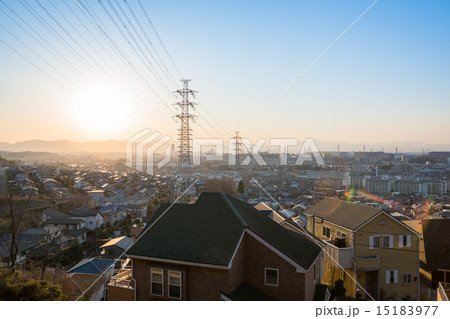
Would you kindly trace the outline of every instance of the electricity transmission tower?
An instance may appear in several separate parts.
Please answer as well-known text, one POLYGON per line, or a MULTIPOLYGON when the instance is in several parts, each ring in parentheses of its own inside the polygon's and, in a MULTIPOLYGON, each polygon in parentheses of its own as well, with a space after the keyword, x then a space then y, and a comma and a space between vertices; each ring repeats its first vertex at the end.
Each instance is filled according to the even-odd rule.
MULTIPOLYGON (((235 141, 233 142, 235 154, 235 158, 232 162, 236 161, 235 162, 236 166, 237 171, 238 169, 239 171, 241 162, 240 159, 240 155, 242 152, 242 148, 243 144, 242 143, 242 139, 239 135, 239 131, 235 131, 235 136, 231 138, 235 141)), ((229 155, 232 156, 232 154, 229 155)))
POLYGON ((173 117, 180 122, 179 134, 179 144, 178 167, 179 173, 185 175, 186 181, 186 186, 189 186, 191 174, 192 158, 192 130, 190 127, 190 120, 194 121, 196 116, 190 114, 190 109, 195 109, 196 103, 190 102, 189 97, 195 98, 195 95, 199 92, 189 89, 189 80, 185 79, 182 79, 183 84, 183 88, 174 92, 179 97, 181 97, 181 101, 174 104, 181 112, 173 117))

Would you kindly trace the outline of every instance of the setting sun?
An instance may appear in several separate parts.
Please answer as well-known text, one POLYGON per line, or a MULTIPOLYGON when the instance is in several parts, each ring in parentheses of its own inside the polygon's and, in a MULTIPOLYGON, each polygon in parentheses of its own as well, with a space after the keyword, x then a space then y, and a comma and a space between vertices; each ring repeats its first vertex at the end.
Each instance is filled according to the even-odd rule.
POLYGON ((110 89, 104 89, 102 90, 91 90, 83 93, 78 100, 75 101, 73 109, 74 118, 77 124, 84 130, 91 132, 97 136, 102 135, 104 136, 117 133, 126 128, 130 121, 132 113, 131 106, 131 102, 117 91, 110 89))

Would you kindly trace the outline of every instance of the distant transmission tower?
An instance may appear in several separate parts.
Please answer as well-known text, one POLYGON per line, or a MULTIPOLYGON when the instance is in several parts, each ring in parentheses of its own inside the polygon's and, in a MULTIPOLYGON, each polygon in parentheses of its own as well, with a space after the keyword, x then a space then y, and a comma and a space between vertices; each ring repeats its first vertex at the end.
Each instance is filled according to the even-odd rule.
MULTIPOLYGON (((242 139, 239 135, 239 131, 235 131, 235 136, 231 138, 234 140, 234 145, 235 155, 236 167, 238 171, 240 168, 241 161, 240 160, 240 155, 242 151, 242 139)), ((231 157, 231 154, 230 155, 231 157)))
POLYGON ((179 136, 179 142, 178 169, 181 174, 185 174, 187 187, 191 178, 192 154, 192 130, 190 127, 190 120, 194 120, 196 116, 190 114, 190 108, 195 109, 195 103, 189 101, 190 96, 194 97, 199 92, 189 89, 189 82, 192 80, 182 79, 183 84, 183 88, 174 92, 177 96, 181 97, 181 101, 174 104, 180 111, 180 113, 174 116, 177 121, 180 121, 179 136))

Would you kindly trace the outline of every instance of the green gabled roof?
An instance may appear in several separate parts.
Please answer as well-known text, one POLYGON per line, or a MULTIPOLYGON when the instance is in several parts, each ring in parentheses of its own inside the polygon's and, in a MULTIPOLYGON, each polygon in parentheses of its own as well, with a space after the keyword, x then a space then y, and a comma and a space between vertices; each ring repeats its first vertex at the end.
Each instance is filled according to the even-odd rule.
POLYGON ((171 208, 169 204, 162 205, 149 222, 149 226, 156 222, 129 250, 127 254, 147 257, 167 259, 224 266, 228 266, 246 227, 247 228, 289 257, 301 266, 307 269, 317 257, 321 250, 315 243, 300 235, 284 228, 262 214, 252 206, 235 198, 219 193, 203 193, 194 204, 174 204, 171 208), (163 216, 161 215, 170 207, 170 208, 163 216))

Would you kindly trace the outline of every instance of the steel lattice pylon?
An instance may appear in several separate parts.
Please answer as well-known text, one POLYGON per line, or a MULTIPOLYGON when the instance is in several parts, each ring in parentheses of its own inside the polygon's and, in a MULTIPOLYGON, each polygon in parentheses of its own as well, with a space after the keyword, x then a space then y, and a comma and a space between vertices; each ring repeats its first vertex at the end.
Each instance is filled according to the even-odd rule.
POLYGON ((183 88, 174 92, 177 96, 181 97, 181 101, 174 104, 181 112, 173 117, 178 121, 180 121, 179 136, 179 140, 178 169, 181 174, 186 174, 186 181, 190 180, 192 161, 192 130, 190 127, 190 119, 194 120, 196 116, 190 114, 190 108, 195 109, 196 103, 191 102, 189 99, 190 95, 193 99, 198 92, 193 90, 189 89, 189 84, 190 80, 182 79, 183 84, 183 88))

